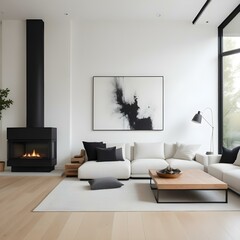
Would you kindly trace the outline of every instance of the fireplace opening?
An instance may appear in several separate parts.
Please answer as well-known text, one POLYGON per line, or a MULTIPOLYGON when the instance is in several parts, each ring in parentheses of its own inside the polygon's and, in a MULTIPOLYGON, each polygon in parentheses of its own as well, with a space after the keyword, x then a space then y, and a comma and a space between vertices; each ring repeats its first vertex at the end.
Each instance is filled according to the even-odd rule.
POLYGON ((54 159, 56 158, 54 141, 41 141, 43 142, 37 141, 25 142, 24 140, 23 142, 15 141, 9 143, 9 157, 16 160, 19 159, 37 160, 48 159, 54 159))
POLYGON ((21 157, 25 159, 32 158, 42 158, 43 156, 43 155, 35 151, 35 149, 33 149, 32 153, 29 153, 27 152, 21 157))

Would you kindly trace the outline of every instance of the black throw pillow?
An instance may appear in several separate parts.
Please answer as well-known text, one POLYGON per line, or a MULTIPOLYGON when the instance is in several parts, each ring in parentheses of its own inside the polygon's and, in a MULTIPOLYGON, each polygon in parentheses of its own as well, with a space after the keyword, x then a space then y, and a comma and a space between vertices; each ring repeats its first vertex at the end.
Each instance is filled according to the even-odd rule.
POLYGON ((102 148, 106 148, 106 144, 102 142, 87 142, 83 141, 83 144, 87 154, 88 160, 89 161, 93 160, 97 160, 97 151, 96 149, 97 147, 102 148))
POLYGON ((107 161, 116 161, 116 147, 113 147, 109 148, 96 148, 97 152, 97 160, 98 162, 107 161))
POLYGON ((240 146, 237 147, 231 150, 224 147, 222 147, 222 155, 220 161, 220 163, 226 163, 233 164, 236 159, 238 152, 240 148, 240 146))

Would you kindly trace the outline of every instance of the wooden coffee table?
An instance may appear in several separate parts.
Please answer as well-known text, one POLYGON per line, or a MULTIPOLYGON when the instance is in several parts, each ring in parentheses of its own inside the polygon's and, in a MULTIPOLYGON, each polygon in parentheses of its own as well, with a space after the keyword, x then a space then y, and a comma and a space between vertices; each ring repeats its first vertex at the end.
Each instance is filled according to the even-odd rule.
MULTIPOLYGON (((171 202, 167 202, 159 201, 160 191, 165 190, 183 190, 187 191, 192 190, 208 190, 215 191, 213 190, 221 191, 225 191, 225 200, 223 201, 213 200, 215 201, 195 201, 191 203, 228 203, 228 185, 214 177, 205 172, 201 170, 195 169, 190 169, 188 170, 184 170, 182 174, 177 178, 161 178, 157 176, 156 170, 149 170, 150 180, 150 185, 151 189, 155 189, 157 194, 154 194, 157 203, 176 203, 175 201, 171 202), (151 184, 153 180, 154 184, 151 184)), ((187 203, 185 202, 176 202, 179 203, 187 203)), ((188 203, 192 201, 187 202, 188 203)))

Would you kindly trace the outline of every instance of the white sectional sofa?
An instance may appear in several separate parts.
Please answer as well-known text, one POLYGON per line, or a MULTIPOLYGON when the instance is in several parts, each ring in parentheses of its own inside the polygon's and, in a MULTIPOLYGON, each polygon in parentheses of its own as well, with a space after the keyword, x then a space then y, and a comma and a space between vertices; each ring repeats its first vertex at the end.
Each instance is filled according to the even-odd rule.
MULTIPOLYGON (((209 174, 228 184, 229 188, 238 193, 239 195, 240 193, 240 166, 239 161, 236 160, 236 163, 230 164, 232 163, 220 163, 221 155, 212 155, 208 156, 208 166, 207 170, 209 174)), ((237 157, 238 160, 240 160, 240 152, 237 157)))
POLYGON ((186 169, 199 169, 203 170, 206 168, 208 159, 206 155, 197 153, 198 147, 200 147, 196 145, 174 144, 170 144, 164 143, 158 142, 160 143, 134 143, 133 145, 129 144, 107 144, 106 148, 107 147, 117 146, 118 148, 122 147, 122 155, 124 161, 109 161, 105 162, 91 161, 86 161, 78 170, 78 178, 81 180, 86 179, 90 179, 102 177, 115 177, 119 179, 140 178, 149 178, 148 169, 163 169, 170 165, 173 168, 178 168, 183 171, 186 169))

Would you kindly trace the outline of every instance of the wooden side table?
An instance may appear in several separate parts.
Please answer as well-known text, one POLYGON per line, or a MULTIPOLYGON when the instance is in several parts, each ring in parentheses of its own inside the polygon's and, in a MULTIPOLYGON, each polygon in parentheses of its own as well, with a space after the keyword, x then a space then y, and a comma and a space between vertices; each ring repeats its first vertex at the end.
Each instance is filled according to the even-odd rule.
POLYGON ((0 161, 0 172, 3 172, 5 169, 5 162, 4 161, 0 161))
POLYGON ((66 163, 65 166, 65 170, 64 172, 66 177, 77 177, 78 173, 78 168, 83 164, 85 160, 84 155, 85 155, 85 151, 83 150, 81 150, 80 154, 75 156, 72 159, 71 157, 71 161, 70 163, 66 163))
POLYGON ((65 165, 65 172, 64 172, 66 177, 71 176, 77 176, 78 174, 78 168, 83 164, 81 163, 68 163, 66 164, 65 165))
POLYGON ((72 159, 71 157, 71 161, 70 163, 66 163, 65 166, 65 172, 64 172, 66 177, 69 176, 78 176, 78 169, 85 161, 85 150, 81 149, 83 150, 81 150, 79 155, 75 155, 72 159))

